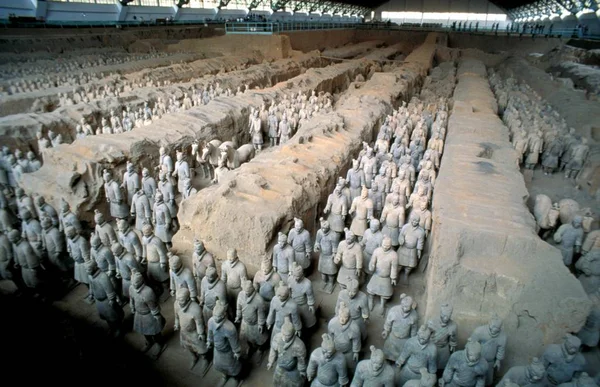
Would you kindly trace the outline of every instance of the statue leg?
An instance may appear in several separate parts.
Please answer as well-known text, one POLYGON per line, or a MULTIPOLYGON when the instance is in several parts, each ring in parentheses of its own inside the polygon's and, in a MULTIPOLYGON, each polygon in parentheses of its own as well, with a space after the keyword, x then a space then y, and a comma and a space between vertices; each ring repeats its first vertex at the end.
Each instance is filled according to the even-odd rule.
POLYGON ((408 280, 409 275, 412 270, 413 269, 409 267, 405 267, 404 270, 404 281, 406 285, 409 285, 409 278, 408 280))
POLYGON ((374 295, 370 294, 368 296, 368 306, 370 311, 372 311, 374 307, 374 295))
POLYGON ((323 282, 322 290, 325 290, 328 284, 329 278, 329 276, 321 273, 321 278, 323 282))
POLYGON ((193 369, 197 363, 199 359, 199 355, 194 352, 195 351, 189 350, 189 352, 191 356, 189 370, 193 369))
POLYGON ((382 316, 385 316, 385 307, 388 299, 384 297, 380 297, 381 313, 382 316))
POLYGON ((327 289, 330 294, 333 292, 335 285, 335 275, 329 275, 328 278, 328 289, 327 289))

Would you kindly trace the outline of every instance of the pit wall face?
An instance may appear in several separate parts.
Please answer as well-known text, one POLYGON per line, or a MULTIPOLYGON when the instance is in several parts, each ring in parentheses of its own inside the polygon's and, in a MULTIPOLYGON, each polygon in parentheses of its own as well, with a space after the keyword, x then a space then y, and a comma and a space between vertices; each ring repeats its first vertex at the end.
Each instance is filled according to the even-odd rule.
POLYGON ((462 33, 448 33, 449 41, 449 48, 470 49, 478 49, 484 52, 490 53, 504 51, 510 51, 522 55, 527 55, 533 53, 540 53, 544 54, 555 48, 562 46, 567 41, 559 38, 550 38, 538 37, 534 39, 530 37, 524 37, 520 38, 512 32, 511 36, 507 36, 505 32, 499 31, 498 36, 478 34, 462 33))
POLYGON ((426 278, 426 320, 438 318, 441 304, 448 302, 454 306, 453 320, 458 324, 459 347, 463 346, 475 327, 486 324, 495 312, 502 318, 508 337, 506 360, 502 364, 502 373, 513 365, 527 364, 532 357, 541 355, 546 345, 560 342, 566 332, 578 332, 585 322, 590 304, 580 284, 564 265, 559 251, 540 239, 535 232, 535 221, 525 205, 528 195, 523 178, 517 166, 516 155, 509 141, 508 130, 497 115, 497 105, 487 80, 486 69, 480 60, 467 59, 460 62, 457 74, 458 82, 454 94, 453 108, 449 121, 444 154, 436 183, 433 205, 433 222, 429 263, 426 278))
MULTIPOLYGON (((352 160, 362 148, 362 141, 373 141, 377 130, 385 118, 400 100, 408 100, 417 92, 432 65, 436 47, 436 34, 431 34, 427 41, 407 57, 403 65, 388 72, 377 72, 365 83, 351 83, 347 91, 337 101, 335 111, 326 115, 318 116, 305 123, 290 141, 279 148, 263 151, 254 159, 228 174, 219 185, 207 188, 182 203, 178 214, 181 228, 172 241, 180 256, 191 257, 194 238, 200 238, 207 248, 217 259, 223 260, 229 248, 236 248, 251 276, 259 269, 262 260, 269 259, 279 231, 287 232, 293 225, 294 217, 302 217, 306 229, 314 236, 327 196, 332 192, 338 177, 346 172, 352 160)), ((334 90, 342 83, 350 83, 354 78, 345 75, 341 77, 331 77, 326 86, 334 90)), ((334 66, 349 66, 358 70, 362 61, 347 61, 334 66)), ((329 67, 318 71, 326 75, 329 67)), ((308 86, 312 86, 312 80, 307 80, 308 86)))

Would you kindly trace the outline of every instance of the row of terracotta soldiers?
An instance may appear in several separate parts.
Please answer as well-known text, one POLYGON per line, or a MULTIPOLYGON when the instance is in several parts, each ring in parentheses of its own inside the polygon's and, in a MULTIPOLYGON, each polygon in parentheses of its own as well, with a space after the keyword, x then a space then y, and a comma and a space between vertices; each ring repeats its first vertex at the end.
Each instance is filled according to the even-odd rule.
POLYGON ((512 142, 519 159, 519 165, 524 162, 526 169, 534 169, 539 162, 545 174, 550 175, 557 171, 565 171, 565 178, 576 178, 583 167, 589 154, 589 146, 586 138, 577 136, 573 127, 569 129, 564 119, 547 103, 543 103, 541 97, 525 83, 517 84, 514 78, 508 78, 504 80, 496 73, 492 73, 490 77, 491 84, 499 102, 503 120, 510 130, 512 142))

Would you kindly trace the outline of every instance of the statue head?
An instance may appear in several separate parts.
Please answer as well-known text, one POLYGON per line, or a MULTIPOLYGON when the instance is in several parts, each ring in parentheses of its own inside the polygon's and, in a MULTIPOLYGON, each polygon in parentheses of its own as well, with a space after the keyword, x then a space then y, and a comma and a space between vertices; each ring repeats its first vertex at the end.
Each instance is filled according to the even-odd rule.
POLYGON ((117 219, 116 224, 117 222, 117 227, 118 231, 122 233, 126 233, 130 228, 130 226, 127 220, 123 219, 117 219))
POLYGON ((237 250, 234 248, 230 249, 228 249, 227 254, 227 258, 228 262, 233 263, 237 262, 238 258, 237 250))
POLYGON ((284 342, 289 342, 293 340, 294 338, 295 333, 295 329, 289 318, 289 316, 285 316, 285 321, 282 326, 281 331, 282 338, 284 342))
POLYGON ((90 242, 91 246, 95 249, 98 249, 102 243, 100 237, 96 234, 92 234, 90 242))
POLYGON ((161 156, 165 155, 166 151, 166 148, 163 146, 162 145, 159 149, 159 155, 161 156))
POLYGON ((577 229, 582 227, 583 220, 582 216, 578 215, 574 217, 572 221, 572 226, 577 229))
POLYGON ((371 356, 370 361, 372 370, 376 373, 377 373, 382 369, 384 365, 386 360, 383 351, 382 351, 374 346, 370 347, 371 352, 371 356))
POLYGON ((17 189, 16 187, 15 193, 17 198, 21 198, 25 196, 26 196, 24 190, 22 188, 18 187, 17 189))
POLYGON ((355 240, 355 236, 353 232, 350 229, 346 228, 344 229, 345 235, 345 240, 348 245, 349 245, 353 244, 355 240))
POLYGON ((326 333, 322 335, 322 341, 321 345, 322 353, 325 359, 328 360, 332 358, 336 351, 334 342, 333 338, 330 334, 326 333))
POLYGON ((205 248, 204 243, 200 240, 199 239, 195 239, 194 242, 194 251, 197 255, 201 255, 205 250, 205 248))
POLYGON ((359 161, 357 159, 353 159, 352 161, 352 165, 354 170, 358 170, 359 168, 359 161))
POLYGON ((427 210, 428 206, 428 202, 425 200, 421 200, 419 204, 419 208, 422 212, 423 211, 427 210))
POLYGON ((272 261, 269 259, 265 259, 261 261, 261 269, 263 273, 263 274, 267 275, 267 274, 271 273, 272 269, 272 261))
POLYGON ((206 269, 206 275, 207 279, 210 283, 214 283, 218 278, 216 267, 210 266, 206 269))
POLYGON ((176 158, 178 161, 182 161, 184 156, 184 155, 183 151, 179 150, 177 150, 176 153, 176 158))
POLYGON ((568 359, 570 359, 574 358, 577 353, 579 352, 581 345, 581 341, 578 337, 571 334, 566 334, 563 345, 563 349, 568 359))
POLYGON ((440 316, 440 320, 442 324, 442 326, 445 326, 450 322, 453 311, 453 309, 452 305, 451 305, 447 303, 441 305, 440 316))
POLYGON ((422 325, 419 329, 417 333, 417 336, 419 344, 423 346, 429 343, 430 338, 432 333, 430 329, 427 325, 422 325))
POLYGON ((368 198, 368 190, 366 186, 363 186, 361 192, 361 197, 363 200, 368 198))
POLYGON ((285 282, 281 281, 279 286, 277 289, 276 294, 280 301, 284 302, 289 298, 290 292, 289 288, 285 282))
POLYGON ((414 228, 415 227, 419 226, 420 220, 420 215, 415 213, 412 213, 410 217, 411 224, 414 228))
POLYGON ((52 222, 51 218, 47 216, 43 216, 40 221, 40 224, 43 229, 46 230, 52 227, 52 222))
POLYGON ((29 161, 32 161, 36 159, 35 155, 32 151, 28 151, 27 153, 27 157, 29 161))
POLYGON ((183 264, 179 256, 175 255, 172 255, 169 259, 169 268, 170 266, 172 272, 177 274, 178 273, 183 269, 183 264))
POLYGON ((302 219, 298 218, 294 218, 294 229, 295 227, 296 231, 300 232, 304 229, 303 228, 304 225, 302 219))
POLYGON ((68 238, 72 240, 75 239, 78 234, 77 235, 77 230, 72 226, 70 225, 65 228, 65 234, 67 237, 68 238))
POLYGON ((390 237, 389 236, 385 236, 382 241, 381 247, 382 247, 385 252, 386 250, 386 252, 390 250, 392 246, 392 241, 390 237))
POLYGON ((105 221, 103 214, 96 209, 96 210, 93 211, 95 212, 94 219, 96 224, 98 225, 102 225, 106 222, 105 221))
POLYGON ((418 196, 426 196, 426 187, 423 185, 419 185, 418 190, 418 196))
POLYGON ((304 277, 304 271, 301 265, 294 261, 293 263, 292 270, 292 275, 294 279, 298 282, 300 282, 304 277))
POLYGON ((380 224, 379 220, 375 219, 372 219, 370 222, 369 226, 371 231, 374 233, 376 233, 380 228, 380 224))
POLYGON ((342 194, 342 186, 338 185, 337 184, 333 191, 336 196, 340 197, 342 194))
POLYGON ((481 347, 480 343, 469 338, 465 347, 465 355, 468 366, 474 366, 479 363, 481 356, 481 347))
POLYGON ((393 194, 392 199, 392 204, 395 208, 396 207, 400 205, 400 198, 398 194, 393 194))
POLYGON ((163 201, 163 195, 161 191, 156 191, 154 199, 155 199, 155 203, 162 203, 163 201))
POLYGON ((405 315, 409 314, 413 309, 413 301, 412 297, 405 294, 401 294, 400 299, 400 304, 402 311, 405 315))
POLYGON ((176 292, 176 299, 179 306, 183 308, 185 307, 191 302, 190 293, 187 287, 179 287, 176 292))
POLYGON ((134 172, 134 164, 128 161, 126 165, 126 167, 127 171, 131 173, 132 172, 134 172))
POLYGON ((345 325, 349 323, 350 319, 350 311, 347 304, 345 302, 341 302, 338 309, 338 320, 340 324, 344 326, 345 325))
POLYGON ((111 245, 111 252, 112 252, 114 256, 120 257, 124 252, 125 251, 123 247, 119 242, 116 242, 111 245))
POLYGON ((530 383, 540 382, 544 377, 546 373, 546 370, 542 362, 538 357, 534 357, 531 362, 526 369, 526 375, 530 383))
POLYGON ((278 234, 278 244, 282 249, 287 243, 287 237, 284 233, 280 232, 278 234))
POLYGON ((359 285, 360 287, 358 280, 354 279, 355 278, 348 277, 347 284, 347 290, 349 298, 352 299, 358 294, 359 290, 359 285))
POLYGON ((8 238, 11 243, 15 244, 21 240, 21 236, 18 230, 13 229, 11 230, 10 230, 8 234, 8 238))
POLYGON ((106 183, 110 182, 112 179, 112 174, 108 169, 104 169, 103 172, 103 179, 105 182, 106 183))
POLYGON ((255 293, 255 289, 251 280, 244 278, 242 278, 241 284, 242 290, 247 294, 245 295, 250 296, 255 293))
POLYGON ((597 385, 594 379, 595 378, 590 377, 587 372, 582 372, 575 380, 574 378, 575 384, 578 387, 596 387, 597 385))
POLYGON ((96 261, 93 259, 91 259, 85 262, 85 269, 88 275, 93 275, 97 270, 98 269, 96 261))
POLYGON ((148 177, 149 175, 149 170, 147 168, 143 168, 142 172, 142 176, 144 177, 148 177))
POLYGON ((496 337, 501 333, 502 327, 502 321, 497 314, 494 314, 491 319, 488 325, 489 332, 492 337, 496 337))
POLYGON ((149 224, 145 224, 142 228, 142 235, 146 237, 152 236, 153 234, 153 229, 151 225, 149 224))
POLYGON ((322 217, 321 216, 320 221, 321 228, 326 234, 330 229, 330 225, 328 221, 322 217))
POLYGON ((215 322, 219 323, 226 319, 227 308, 225 304, 220 300, 217 300, 214 308, 213 309, 213 317, 215 320, 215 322))

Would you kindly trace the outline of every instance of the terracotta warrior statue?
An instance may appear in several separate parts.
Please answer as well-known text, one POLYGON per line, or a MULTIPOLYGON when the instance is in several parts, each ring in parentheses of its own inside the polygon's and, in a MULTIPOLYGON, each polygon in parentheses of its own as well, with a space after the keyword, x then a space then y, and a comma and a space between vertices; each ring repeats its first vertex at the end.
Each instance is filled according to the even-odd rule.
POLYGON ((410 223, 403 226, 399 236, 399 241, 400 247, 398 250, 398 265, 404 269, 404 280, 408 285, 408 276, 413 269, 417 267, 422 254, 423 246, 424 248, 425 233, 424 229, 419 225, 420 221, 420 216, 416 214, 411 215, 410 223))
POLYGON ((348 209, 348 205, 345 197, 342 192, 342 188, 339 184, 335 188, 333 193, 329 195, 326 206, 324 210, 324 214, 328 215, 327 219, 330 225, 332 231, 338 233, 340 237, 345 228, 344 224, 348 209))
POLYGON ((347 386, 349 382, 346 360, 343 354, 336 350, 333 337, 328 334, 323 334, 321 346, 313 351, 310 356, 307 371, 307 379, 311 383, 311 387, 320 387, 333 386, 338 387, 343 386, 347 386))
POLYGON ((543 353, 542 361, 546 370, 546 376, 551 385, 556 386, 570 381, 578 373, 583 372, 586 366, 586 360, 580 351, 581 347, 581 340, 577 337, 567 333, 562 344, 550 344, 543 353))
POLYGON ((355 279, 360 282, 360 278, 362 271, 363 258, 362 255, 362 248, 356 240, 355 236, 351 230, 345 229, 346 239, 340 242, 333 262, 337 265, 341 264, 338 273, 337 281, 344 290, 347 287, 350 280, 355 279))
POLYGON ((122 219, 117 222, 117 227, 118 231, 117 235, 118 239, 118 243, 123 246, 126 251, 134 257, 138 264, 146 264, 143 247, 140 238, 136 232, 131 228, 127 220, 122 219))
POLYGON ((118 296, 112 281, 106 273, 99 269, 95 260, 90 260, 85 263, 86 271, 89 277, 89 286, 90 298, 94 299, 99 316, 102 320, 106 321, 109 327, 109 332, 115 337, 121 336, 121 326, 123 321, 124 315, 123 311, 118 301, 118 296))
POLYGON ((304 227, 303 221, 298 218, 294 218, 294 228, 289 231, 287 241, 290 244, 294 251, 294 261, 300 265, 305 271, 309 268, 311 264, 312 244, 309 232, 304 227))
POLYGON ((169 208, 163 199, 163 195, 160 191, 155 194, 155 202, 153 206, 152 216, 152 220, 155 227, 155 234, 169 249, 172 245, 171 241, 174 233, 171 212, 169 208))
POLYGON ((144 192, 150 203, 154 203, 154 196, 157 190, 157 184, 155 179, 150 174, 149 170, 145 167, 142 171, 142 187, 144 192))
POLYGON ((147 260, 147 276, 151 285, 157 289, 163 301, 170 296, 169 287, 168 251, 166 246, 159 238, 155 236, 151 225, 145 225, 142 234, 143 255, 147 260))
POLYGON ((112 174, 109 170, 105 169, 103 173, 103 177, 105 182, 104 187, 107 200, 110 205, 110 215, 117 219, 126 219, 129 214, 129 206, 127 205, 126 198, 121 191, 121 187, 113 178, 112 174))
POLYGON ((200 307, 192 298, 188 289, 184 287, 177 289, 176 296, 176 300, 174 306, 174 331, 180 331, 180 343, 183 348, 189 352, 191 356, 190 369, 194 367, 199 359, 199 357, 203 357, 209 352, 206 343, 206 325, 204 321, 202 311, 200 307))
POLYGON ((323 283, 323 290, 330 294, 332 293, 335 285, 334 279, 338 271, 338 269, 334 262, 334 257, 337 252, 339 241, 339 234, 330 230, 329 222, 323 218, 320 218, 321 227, 317 232, 314 248, 314 252, 319 253, 318 271, 320 272, 323 283))
POLYGON ((554 235, 553 239, 557 243, 562 255, 564 264, 569 267, 572 263, 574 253, 578 253, 580 252, 583 241, 584 232, 582 226, 583 220, 581 216, 575 216, 571 222, 560 226, 554 235))
POLYGON ((195 279, 197 283, 197 289, 201 289, 201 285, 202 281, 206 274, 208 267, 212 267, 216 268, 216 264, 213 255, 206 250, 203 242, 195 238, 194 243, 194 251, 192 257, 192 262, 193 274, 195 279))
POLYGON ((258 110, 254 110, 249 118, 249 132, 252 137, 252 143, 256 151, 262 150, 263 143, 262 122, 258 110))
POLYGON ((287 283, 289 273, 291 271, 293 262, 295 262, 295 252, 291 245, 288 244, 288 237, 284 234, 280 232, 278 235, 278 243, 273 249, 272 256, 273 266, 275 270, 280 276, 283 281, 287 283))
POLYGON ((266 319, 267 305, 261 296, 257 292, 250 280, 242 279, 242 291, 239 293, 236 304, 236 314, 235 323, 241 323, 239 339, 243 352, 248 358, 251 350, 257 350, 261 353, 263 345, 268 342, 269 336, 266 327, 266 319))
POLYGON ((95 210, 94 220, 96 224, 95 227, 94 234, 98 236, 103 245, 107 247, 118 241, 117 235, 114 229, 110 223, 106 221, 103 214, 97 210, 95 210))
POLYGON ((367 336, 367 329, 366 325, 370 315, 370 311, 368 307, 368 299, 366 294, 359 290, 359 282, 355 279, 350 280, 346 289, 342 289, 339 293, 336 304, 335 312, 337 316, 341 304, 345 303, 349 309, 352 321, 358 326, 361 333, 361 340, 364 341, 367 336))
POLYGON ((61 211, 59 215, 59 231, 64 232, 66 231, 67 226, 72 226, 75 230, 79 234, 84 230, 79 220, 75 214, 70 211, 70 207, 68 203, 61 198, 61 211))
POLYGON ((213 311, 213 315, 208 322, 208 333, 207 348, 214 347, 213 354, 213 365, 216 370, 222 374, 226 382, 229 377, 235 377, 240 373, 242 366, 240 359, 241 354, 241 350, 236 327, 227 317, 227 305, 218 300, 213 311))
POLYGON ((123 180, 121 186, 125 191, 127 195, 127 203, 130 207, 132 204, 132 200, 135 193, 141 188, 142 188, 139 174, 135 171, 135 167, 132 162, 127 162, 126 169, 123 175, 123 180))
POLYGON ((371 387, 375 386, 382 387, 394 387, 395 372, 392 366, 386 362, 386 358, 381 350, 377 349, 373 346, 370 346, 371 354, 370 359, 362 361, 358 363, 354 377, 351 384, 351 387, 371 387))
POLYGON ((180 193, 184 193, 184 181, 191 178, 191 174, 189 165, 185 158, 185 153, 181 150, 176 150, 176 157, 177 161, 175 163, 174 170, 171 175, 172 177, 177 179, 177 188, 180 193))
POLYGON ((372 219, 369 223, 369 229, 366 230, 360 243, 362 247, 363 251, 363 271, 367 277, 373 273, 370 269, 370 263, 372 255, 377 248, 381 246, 384 236, 380 229, 380 222, 376 219, 372 219))
POLYGON ((399 239, 400 227, 404 226, 405 216, 405 209, 400 203, 400 198, 396 193, 391 195, 391 205, 386 205, 383 209, 380 222, 383 225, 382 234, 390 238, 393 247, 399 246, 399 239))
MULTIPOLYGON (((8 239, 12 245, 13 257, 16 269, 20 269, 20 273, 24 284, 34 295, 38 295, 43 285, 43 267, 40 259, 33 249, 28 241, 22 237, 18 231, 13 229, 8 234, 8 239)), ((84 275, 87 275, 84 270, 84 275)))
POLYGON ((450 357, 442 377, 438 382, 440 387, 486 387, 485 381, 487 373, 488 364, 481 354, 482 351, 481 346, 478 342, 469 339, 464 350, 454 352, 450 357))
POLYGON ((277 289, 276 296, 271 301, 267 318, 267 330, 272 328, 271 345, 273 345, 275 336, 280 332, 286 316, 290 316, 297 336, 300 336, 302 327, 302 322, 299 314, 298 307, 295 302, 290 296, 290 290, 286 283, 281 282, 277 289))
POLYGON ((418 316, 416 310, 416 305, 411 297, 401 293, 399 304, 392 307, 387 314, 382 335, 385 341, 384 346, 384 352, 388 360, 393 361, 397 360, 407 340, 412 337, 416 336, 417 330, 418 316))
POLYGON ((437 370, 437 350, 435 344, 430 340, 431 336, 431 331, 426 325, 422 325, 418 331, 417 336, 409 338, 404 346, 396 362, 397 367, 401 368, 399 375, 399 385, 403 386, 406 383, 411 380, 417 380, 421 378, 421 368, 426 368, 429 374, 436 374, 437 370))
POLYGON ((350 311, 347 305, 343 302, 341 302, 337 311, 337 314, 328 322, 328 332, 333 338, 336 351, 341 353, 345 356, 346 363, 349 369, 354 370, 358 362, 360 353, 362 348, 362 341, 360 329, 350 317, 350 311))
POLYGON ((352 168, 347 171, 346 181, 348 182, 351 196, 351 202, 353 202, 355 198, 360 197, 363 185, 365 187, 365 177, 363 169, 360 168, 359 161, 356 159, 352 161, 352 168))
POLYGON ((370 264, 370 270, 373 274, 367 286, 367 291, 369 295, 368 302, 370 310, 373 310, 375 296, 379 296, 381 304, 381 314, 385 316, 385 304, 393 295, 393 288, 396 284, 396 280, 398 272, 397 255, 392 249, 391 239, 388 237, 383 237, 382 246, 375 249, 370 264))
POLYGON ((143 272, 142 268, 138 260, 119 243, 115 243, 110 247, 115 260, 116 268, 116 272, 115 279, 121 279, 121 290, 122 294, 118 295, 129 300, 129 291, 131 284, 131 279, 134 272, 143 272))
MULTIPOLYGON (((89 282, 89 278, 85 269, 85 262, 90 260, 90 246, 88 241, 77 233, 76 229, 72 226, 67 226, 65 230, 65 235, 67 239, 67 250, 74 263, 74 278, 76 281, 87 285, 89 282)), ((92 303, 93 299, 89 293, 86 299, 87 303, 92 303)))
POLYGON ((316 324, 315 309, 315 300, 311 281, 304 276, 304 272, 301 266, 294 262, 291 275, 289 276, 288 283, 291 293, 291 297, 297 305, 303 328, 308 329, 312 328, 316 324))
POLYGON ((362 239, 363 234, 367 228, 367 222, 373 218, 373 201, 368 196, 368 189, 364 186, 363 186, 360 197, 355 198, 352 203, 349 214, 355 214, 353 217, 350 229, 358 239, 362 239))
POLYGON ((133 329, 136 332, 144 336, 145 340, 145 344, 142 351, 146 352, 156 345, 157 349, 150 355, 154 360, 158 359, 166 347, 162 333, 165 323, 165 319, 161 313, 157 297, 153 289, 145 284, 142 274, 135 271, 132 275, 131 286, 129 291, 130 297, 130 304, 131 310, 134 316, 133 329))
POLYGON ((501 366, 501 363, 505 356, 507 337, 506 333, 502 331, 502 320, 496 315, 494 315, 488 324, 476 328, 471 335, 470 339, 481 344, 482 352, 482 356, 488 363, 488 367, 486 377, 486 385, 491 385, 494 378, 494 369, 499 370, 501 366))
POLYGON ((451 354, 456 350, 457 344, 457 326, 455 322, 451 320, 453 309, 452 305, 446 303, 441 305, 440 310, 440 318, 437 320, 431 321, 427 324, 432 331, 432 342, 437 346, 437 369, 442 371, 445 367, 451 354))
POLYGON ((201 284, 200 302, 199 303, 203 310, 204 320, 207 321, 212 317, 217 300, 220 300, 223 305, 227 305, 227 295, 225 283, 218 277, 216 267, 209 266, 206 271, 206 276, 202 279, 201 284))
POLYGON ((523 366, 515 366, 510 368, 506 373, 498 385, 503 385, 509 380, 519 386, 540 387, 548 386, 549 383, 546 377, 546 370, 541 360, 536 357, 534 357, 529 365, 523 366))
POLYGON ((189 295, 196 303, 198 299, 198 294, 195 279, 191 270, 185 267, 180 257, 176 255, 171 255, 169 259, 170 275, 170 290, 171 296, 175 296, 178 289, 185 288, 189 291, 189 295))
POLYGON ((282 387, 303 387, 305 382, 306 374, 306 349, 305 345, 300 338, 295 335, 295 329, 293 324, 286 317, 286 321, 282 324, 281 331, 275 335, 271 346, 267 368, 270 369, 275 365, 275 370, 273 378, 273 386, 282 387))
MULTIPOLYGON (((44 216, 41 219, 42 235, 41 233, 42 248, 46 253, 51 264, 60 272, 63 279, 72 268, 72 265, 66 253, 66 242, 64 236, 53 223, 50 217, 44 216)), ((12 256, 12 250, 9 255, 12 256)))
POLYGON ((243 262, 240 261, 236 249, 229 249, 227 252, 227 260, 222 263, 221 272, 221 279, 225 284, 227 291, 227 301, 230 308, 234 308, 237 302, 238 295, 241 291, 242 279, 248 278, 246 267, 243 262))

